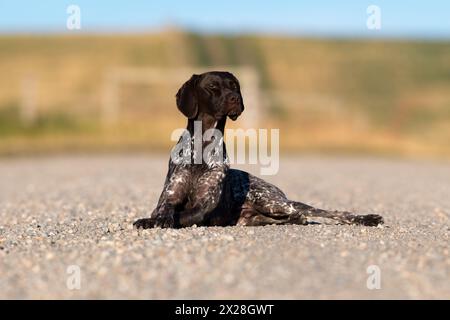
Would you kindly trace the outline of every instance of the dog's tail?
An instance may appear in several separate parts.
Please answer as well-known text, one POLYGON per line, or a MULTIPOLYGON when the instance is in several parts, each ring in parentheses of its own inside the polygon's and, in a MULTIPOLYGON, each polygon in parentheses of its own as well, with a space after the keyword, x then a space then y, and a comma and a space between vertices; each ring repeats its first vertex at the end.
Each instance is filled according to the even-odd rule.
POLYGON ((298 210, 302 214, 307 217, 317 217, 331 219, 338 221, 343 224, 350 224, 370 226, 377 226, 384 223, 384 220, 382 216, 374 214, 362 215, 357 215, 350 212, 342 211, 331 211, 315 208, 300 202, 292 201, 294 208, 298 210))

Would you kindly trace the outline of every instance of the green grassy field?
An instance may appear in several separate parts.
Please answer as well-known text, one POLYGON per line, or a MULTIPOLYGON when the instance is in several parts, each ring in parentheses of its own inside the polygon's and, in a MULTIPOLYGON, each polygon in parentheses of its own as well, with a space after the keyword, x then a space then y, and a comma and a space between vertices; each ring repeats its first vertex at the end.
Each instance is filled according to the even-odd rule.
POLYGON ((105 75, 110 69, 124 66, 142 68, 150 67, 175 68, 189 66, 205 68, 212 66, 251 66, 258 72, 265 110, 260 126, 280 129, 281 148, 286 151, 345 152, 450 158, 450 42, 429 42, 365 40, 311 39, 284 37, 201 35, 176 31, 159 33, 134 35, 18 36, 0 36, 0 119, 0 154, 16 154, 25 152, 123 150, 133 149, 146 151, 166 148, 172 143, 169 139, 171 130, 184 124, 182 117, 177 114, 174 102, 175 87, 160 88, 142 84, 121 86, 119 94, 122 111, 118 122, 113 125, 101 124, 100 112, 105 75), (35 84, 33 100, 38 112, 31 123, 26 123, 21 114, 26 79, 33 79, 35 84))

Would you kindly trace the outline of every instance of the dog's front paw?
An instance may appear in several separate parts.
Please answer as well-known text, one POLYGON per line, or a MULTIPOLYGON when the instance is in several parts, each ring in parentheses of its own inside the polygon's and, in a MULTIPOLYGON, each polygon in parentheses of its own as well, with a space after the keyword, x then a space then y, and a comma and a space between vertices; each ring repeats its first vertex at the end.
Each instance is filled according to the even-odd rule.
POLYGON ((139 219, 133 223, 133 226, 138 229, 146 229, 155 227, 155 222, 156 222, 154 218, 142 218, 144 219, 139 219))
POLYGON ((165 214, 167 215, 157 215, 155 218, 155 220, 154 227, 167 228, 173 228, 175 227, 175 223, 173 215, 165 214))
POLYGON ((380 225, 384 223, 384 220, 382 216, 374 214, 370 214, 366 215, 361 215, 356 217, 355 222, 358 224, 368 226, 376 226, 380 225))

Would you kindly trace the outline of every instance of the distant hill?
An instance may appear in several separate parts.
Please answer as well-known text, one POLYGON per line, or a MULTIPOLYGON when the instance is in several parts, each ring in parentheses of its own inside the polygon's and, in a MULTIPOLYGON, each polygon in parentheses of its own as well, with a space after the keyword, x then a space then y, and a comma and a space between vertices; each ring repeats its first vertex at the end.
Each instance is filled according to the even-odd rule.
POLYGON ((0 36, 0 149, 0 153, 41 152, 48 150, 88 150, 133 148, 147 150, 165 147, 171 143, 168 138, 171 129, 185 122, 175 111, 173 96, 175 87, 151 87, 145 84, 125 85, 118 92, 123 110, 130 111, 113 126, 101 125, 102 90, 109 70, 119 67, 147 68, 152 67, 169 68, 223 66, 251 66, 257 71, 264 105, 264 116, 261 125, 282 129, 280 136, 283 150, 308 150, 330 152, 360 152, 450 157, 450 42, 429 42, 366 40, 312 39, 285 37, 202 35, 175 31, 134 35, 14 36, 0 36), (38 110, 31 123, 27 123, 22 106, 28 103, 38 110), (148 124, 157 113, 162 114, 161 121, 150 128, 148 124), (148 112, 150 104, 159 111, 148 112))

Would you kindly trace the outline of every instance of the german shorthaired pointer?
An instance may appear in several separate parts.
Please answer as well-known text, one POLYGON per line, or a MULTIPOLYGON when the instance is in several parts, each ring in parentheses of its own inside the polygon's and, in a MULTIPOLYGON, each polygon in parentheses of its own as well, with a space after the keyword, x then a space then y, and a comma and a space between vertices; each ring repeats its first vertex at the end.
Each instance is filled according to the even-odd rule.
MULTIPOLYGON (((177 228, 193 226, 225 226, 234 225, 257 226, 272 224, 307 224, 307 217, 317 217, 333 219, 343 224, 356 224, 370 226, 376 226, 383 223, 383 217, 374 214, 358 215, 347 212, 321 210, 296 201, 289 200, 279 188, 263 180, 248 173, 230 168, 223 139, 221 139, 223 162, 199 162, 180 163, 171 158, 169 162, 169 167, 163 190, 157 205, 150 218, 138 219, 133 225, 138 228, 177 228)), ((215 71, 193 76, 180 88, 176 96, 177 107, 188 119, 187 128, 192 144, 195 139, 201 139, 201 146, 205 149, 212 141, 201 136, 196 138, 194 133, 195 121, 202 124, 202 133, 211 128, 217 129, 223 134, 227 116, 234 121, 243 112, 244 108, 239 82, 231 73, 215 71)), ((195 160, 195 152, 189 152, 190 160, 195 160)), ((182 142, 181 138, 177 146, 182 142)))

